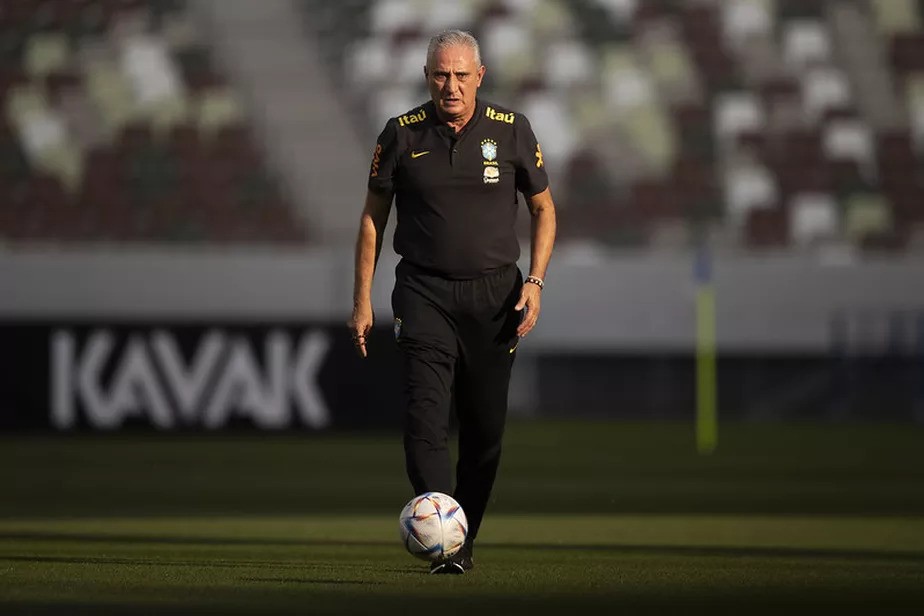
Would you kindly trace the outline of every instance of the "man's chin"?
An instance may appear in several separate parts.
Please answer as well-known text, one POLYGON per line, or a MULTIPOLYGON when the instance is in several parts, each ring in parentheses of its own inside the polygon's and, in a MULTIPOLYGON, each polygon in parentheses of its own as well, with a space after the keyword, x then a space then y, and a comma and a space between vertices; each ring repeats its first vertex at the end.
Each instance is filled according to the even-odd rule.
POLYGON ((461 115, 464 111, 464 104, 460 102, 454 102, 450 103, 442 102, 441 101, 440 106, 441 111, 448 115, 461 115))

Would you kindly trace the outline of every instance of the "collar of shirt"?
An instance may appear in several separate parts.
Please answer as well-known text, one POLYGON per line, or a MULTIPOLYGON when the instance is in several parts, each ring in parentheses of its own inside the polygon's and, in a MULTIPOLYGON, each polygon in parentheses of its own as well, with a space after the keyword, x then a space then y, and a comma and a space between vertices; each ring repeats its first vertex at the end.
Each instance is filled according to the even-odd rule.
POLYGON ((435 110, 435 105, 432 101, 428 104, 433 107, 433 115, 436 131, 445 141, 450 142, 459 140, 476 125, 478 121, 485 111, 485 106, 480 99, 476 99, 476 105, 472 116, 459 132, 455 132, 452 127, 440 120, 435 110))

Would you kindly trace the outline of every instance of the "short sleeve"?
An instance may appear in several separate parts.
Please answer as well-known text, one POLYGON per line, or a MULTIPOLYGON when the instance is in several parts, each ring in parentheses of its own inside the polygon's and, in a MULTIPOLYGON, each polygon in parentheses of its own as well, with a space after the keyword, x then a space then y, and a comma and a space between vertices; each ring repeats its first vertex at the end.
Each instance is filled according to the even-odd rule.
POLYGON ((514 126, 514 130, 517 147, 516 176, 516 187, 525 197, 530 197, 544 191, 549 186, 549 182, 542 153, 541 148, 528 120, 525 116, 518 114, 514 126))
POLYGON ((378 138, 373 152, 368 181, 369 190, 378 194, 392 194, 395 188, 394 183, 398 157, 398 145, 397 124, 395 119, 391 119, 386 124, 378 138))

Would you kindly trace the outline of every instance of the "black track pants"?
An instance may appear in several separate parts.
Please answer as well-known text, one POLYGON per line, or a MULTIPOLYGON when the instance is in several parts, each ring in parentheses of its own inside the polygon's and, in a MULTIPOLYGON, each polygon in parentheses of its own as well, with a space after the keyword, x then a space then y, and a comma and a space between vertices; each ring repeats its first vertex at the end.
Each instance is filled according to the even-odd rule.
POLYGON ((396 269, 396 285, 392 296, 396 334, 404 365, 404 444, 407 472, 416 495, 432 490, 455 495, 469 520, 469 537, 476 537, 488 502, 500 460, 502 439, 506 417, 508 391, 517 340, 515 331, 521 314, 514 310, 523 283, 520 272, 514 263, 483 277, 471 280, 449 280, 402 261, 396 269), (454 405, 459 432, 459 453, 456 471, 456 485, 453 491, 448 438, 450 415, 454 405))

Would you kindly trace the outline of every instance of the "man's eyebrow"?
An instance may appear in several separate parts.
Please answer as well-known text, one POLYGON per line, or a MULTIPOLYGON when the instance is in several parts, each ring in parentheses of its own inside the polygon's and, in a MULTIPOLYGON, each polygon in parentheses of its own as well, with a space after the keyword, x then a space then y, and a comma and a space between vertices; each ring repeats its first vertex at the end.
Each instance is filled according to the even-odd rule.
POLYGON ((471 71, 464 70, 456 71, 437 69, 433 69, 433 75, 440 76, 448 76, 451 74, 466 76, 472 74, 471 71))

